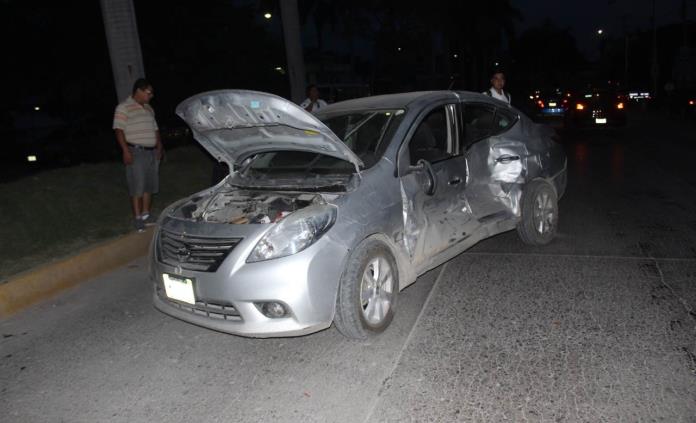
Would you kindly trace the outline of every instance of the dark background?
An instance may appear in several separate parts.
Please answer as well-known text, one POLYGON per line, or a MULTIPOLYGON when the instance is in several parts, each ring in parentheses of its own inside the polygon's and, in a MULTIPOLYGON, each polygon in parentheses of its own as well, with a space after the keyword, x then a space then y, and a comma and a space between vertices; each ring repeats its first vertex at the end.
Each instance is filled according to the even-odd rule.
MULTIPOLYGON (((690 18, 696 6, 692 0, 657 2, 655 10, 656 46, 659 74, 655 86, 652 77, 653 25, 652 0, 571 2, 490 0, 483 2, 439 1, 356 1, 298 0, 308 83, 318 83, 327 101, 365 95, 427 89, 459 89, 479 91, 487 88, 491 69, 504 68, 514 105, 521 107, 532 89, 575 89, 592 85, 612 84, 620 89, 649 91, 659 100, 665 83, 673 80, 679 93, 694 90, 694 73, 694 49, 696 26, 690 18)), ((3 163, 24 163, 28 145, 51 144, 50 162, 66 165, 92 160, 118 159, 110 128, 113 109, 117 103, 99 1, 54 2, 0 0, 0 28, 6 57, 0 106, 3 142, 7 147, 3 163), (48 136, 37 128, 52 125, 62 127, 48 136), (87 141, 93 148, 82 148, 87 141)), ((164 133, 182 125, 172 112, 179 101, 203 90, 244 87, 290 97, 278 0, 134 1, 146 73, 156 89, 153 105, 164 133), (266 12, 272 13, 272 19, 263 19, 266 12)))

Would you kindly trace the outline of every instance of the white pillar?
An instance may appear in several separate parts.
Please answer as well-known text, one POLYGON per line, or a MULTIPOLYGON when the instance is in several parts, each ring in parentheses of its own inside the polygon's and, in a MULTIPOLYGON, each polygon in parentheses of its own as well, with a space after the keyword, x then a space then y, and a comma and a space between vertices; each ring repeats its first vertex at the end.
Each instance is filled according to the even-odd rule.
POLYGON ((145 73, 140 45, 134 6, 132 0, 100 0, 107 41, 109 49, 116 92, 118 97, 117 101, 121 101, 130 95, 134 81, 139 78, 145 77, 145 73))

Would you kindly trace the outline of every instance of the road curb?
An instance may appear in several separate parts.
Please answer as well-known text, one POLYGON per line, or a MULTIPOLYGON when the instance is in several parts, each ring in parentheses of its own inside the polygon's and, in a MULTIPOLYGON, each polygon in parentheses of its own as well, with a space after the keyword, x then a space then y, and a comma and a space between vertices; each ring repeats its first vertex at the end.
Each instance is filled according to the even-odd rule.
POLYGON ((154 227, 150 227, 143 233, 134 232, 96 245, 75 255, 16 275, 0 286, 0 318, 6 318, 32 305, 56 295, 60 292, 125 264, 146 254, 154 232, 154 227))

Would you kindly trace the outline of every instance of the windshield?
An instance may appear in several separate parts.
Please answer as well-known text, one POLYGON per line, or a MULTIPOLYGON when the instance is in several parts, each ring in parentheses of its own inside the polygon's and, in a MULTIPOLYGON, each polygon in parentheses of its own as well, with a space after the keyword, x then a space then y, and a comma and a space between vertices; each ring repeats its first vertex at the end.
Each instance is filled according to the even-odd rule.
MULTIPOLYGON (((365 168, 370 168, 379 161, 403 117, 403 110, 385 110, 373 111, 354 111, 328 115, 320 118, 324 124, 332 130, 365 164, 365 168)), ((242 165, 247 172, 258 174, 296 174, 300 173, 324 175, 339 174, 349 174, 355 172, 355 166, 347 161, 321 154, 311 152, 291 151, 273 151, 258 154, 242 165)))

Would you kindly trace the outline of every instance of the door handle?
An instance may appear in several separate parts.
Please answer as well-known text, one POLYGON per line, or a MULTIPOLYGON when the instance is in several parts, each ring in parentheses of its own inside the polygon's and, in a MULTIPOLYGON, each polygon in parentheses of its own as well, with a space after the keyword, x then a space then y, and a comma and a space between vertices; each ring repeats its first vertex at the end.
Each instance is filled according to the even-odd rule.
POLYGON ((462 182, 461 178, 457 177, 456 177, 453 179, 448 181, 448 185, 450 185, 451 186, 460 184, 462 182))
POLYGON ((498 157, 495 161, 498 163, 505 164, 507 164, 513 161, 520 160, 519 156, 506 155, 498 157))

